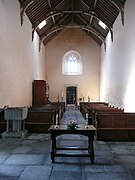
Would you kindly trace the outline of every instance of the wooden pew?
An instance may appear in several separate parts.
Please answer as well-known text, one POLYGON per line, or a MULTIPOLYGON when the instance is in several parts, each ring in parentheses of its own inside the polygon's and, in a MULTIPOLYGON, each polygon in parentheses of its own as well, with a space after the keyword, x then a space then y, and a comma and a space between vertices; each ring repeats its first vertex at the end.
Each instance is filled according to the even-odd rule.
POLYGON ((0 109, 0 133, 4 133, 2 132, 6 131, 6 121, 4 119, 4 109, 0 109))
POLYGON ((81 102, 80 105, 80 111, 85 119, 86 117, 86 113, 89 113, 89 116, 91 116, 89 110, 92 108, 93 111, 94 107, 99 107, 104 106, 102 107, 107 106, 108 108, 108 103, 104 102, 81 102))
POLYGON ((86 113, 88 113, 88 117, 93 119, 93 125, 95 125, 95 117, 97 113, 106 112, 113 112, 111 113, 115 112, 113 113, 117 112, 122 113, 124 112, 124 109, 119 109, 114 107, 108 106, 108 103, 100 102, 99 103, 97 102, 95 103, 84 103, 80 106, 82 106, 81 109, 82 114, 85 119, 86 119, 86 113))
POLYGON ((62 117, 65 111, 65 103, 63 102, 50 102, 50 103, 43 105, 34 107, 34 106, 30 108, 35 109, 39 109, 50 110, 54 110, 57 115, 58 113, 58 121, 59 119, 59 122, 62 117))
POLYGON ((59 120, 62 118, 65 111, 65 102, 51 102, 51 106, 52 104, 53 106, 58 108, 59 110, 59 120))
POLYGON ((99 105, 103 106, 101 105, 108 106, 109 104, 105 102, 80 102, 80 112, 82 112, 83 108, 85 108, 86 106, 86 108, 90 106, 96 106, 94 105, 99 106, 97 105, 101 106, 99 105))
POLYGON ((56 124, 56 116, 58 113, 58 122, 60 121, 64 113, 65 109, 65 103, 61 102, 53 102, 40 106, 33 107, 29 108, 28 112, 28 116, 26 122, 25 121, 26 126, 26 130, 27 128, 29 132, 42 133, 43 133, 47 132, 49 127, 54 124, 56 124))
POLYGON ((135 113, 97 113, 96 116, 96 120, 97 136, 97 140, 110 141, 134 141, 135 139, 135 113))
POLYGON ((95 124, 96 115, 99 113, 124 113, 124 109, 120 109, 112 107, 105 106, 103 107, 104 106, 100 107, 102 106, 98 107, 89 108, 89 117, 90 115, 93 119, 95 124))
POLYGON ((48 132, 49 127, 53 124, 55 124, 56 118, 56 111, 52 110, 36 109, 30 108, 28 111, 28 115, 26 120, 25 123, 25 127, 28 131, 30 133, 44 133, 48 132))

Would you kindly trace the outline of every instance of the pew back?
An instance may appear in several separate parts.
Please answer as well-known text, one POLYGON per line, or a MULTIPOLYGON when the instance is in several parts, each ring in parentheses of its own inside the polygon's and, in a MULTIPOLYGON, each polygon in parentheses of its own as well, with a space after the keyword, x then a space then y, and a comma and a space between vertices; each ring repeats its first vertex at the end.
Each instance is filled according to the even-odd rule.
POLYGON ((29 109, 27 118, 25 122, 25 126, 29 133, 44 133, 48 132, 49 127, 53 124, 55 124, 56 118, 56 112, 53 110, 36 109, 29 109))
POLYGON ((6 129, 6 121, 4 119, 4 109, 0 109, 0 133, 3 133, 6 129))
POLYGON ((97 129, 97 140, 118 141, 134 141, 135 139, 135 113, 97 113, 96 116, 96 121, 95 125, 97 129))

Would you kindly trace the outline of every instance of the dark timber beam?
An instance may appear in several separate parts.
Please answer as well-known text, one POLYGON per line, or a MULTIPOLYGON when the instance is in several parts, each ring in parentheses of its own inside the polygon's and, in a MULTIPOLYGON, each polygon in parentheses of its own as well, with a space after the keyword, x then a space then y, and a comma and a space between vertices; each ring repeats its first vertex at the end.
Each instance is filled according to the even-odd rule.
MULTIPOLYGON (((53 14, 52 14, 45 18, 44 20, 47 21, 48 19, 53 17, 54 19, 54 16, 60 15, 62 13, 55 13, 53 14)), ((34 34, 35 30, 37 29, 40 23, 38 25, 32 29, 32 40, 33 42, 34 34)))
POLYGON ((85 24, 85 26, 88 24, 85 19, 78 14, 75 15, 85 24))
MULTIPOLYGON (((88 8, 88 12, 94 12, 92 13, 97 15, 97 16, 102 18, 103 19, 104 19, 105 24, 109 25, 110 27, 111 25, 111 24, 110 20, 105 17, 105 16, 95 9, 89 7, 89 4, 87 3, 83 0, 81 0, 84 5, 88 8)), ((96 5, 97 4, 97 0, 94 4, 96 5)), ((103 23, 103 20, 102 21, 103 23)))
POLYGON ((63 30, 63 28, 58 28, 54 30, 53 30, 47 34, 43 35, 45 36, 41 38, 43 39, 40 39, 39 44, 39 52, 41 48, 41 43, 49 36, 52 34, 61 30, 63 30))
MULTIPOLYGON (((59 3, 54 6, 51 7, 46 15, 42 14, 44 15, 39 18, 43 20, 44 19, 49 15, 55 12, 58 12, 56 10, 64 1, 65 0, 61 0, 59 3)), ((39 22, 38 18, 36 22, 35 20, 35 27, 39 25, 37 24, 40 24, 42 21, 39 22)))
POLYGON ((45 34, 40 38, 39 45, 39 50, 40 52, 41 44, 47 37, 56 32, 64 29, 69 29, 73 28, 78 29, 76 28, 91 32, 93 34, 99 38, 104 44, 105 42, 105 38, 98 32, 94 29, 95 28, 90 27, 83 25, 85 26, 79 25, 75 26, 69 25, 62 25, 53 27, 55 29, 53 30, 52 30, 46 34, 45 34))
MULTIPOLYGON (((100 21, 101 21, 105 24, 109 31, 110 31, 111 35, 112 43, 113 41, 113 31, 111 27, 112 26, 110 26, 105 22, 103 22, 99 16, 95 14, 95 12, 94 11, 90 12, 79 11, 73 10, 68 10, 66 11, 54 12, 54 13, 48 16, 43 20, 47 21, 50 17, 51 19, 53 15, 53 17, 64 14, 74 14, 72 13, 76 14, 80 14, 90 16, 92 16, 100 21)), ((35 30, 39 27, 38 26, 34 28, 33 27, 32 34, 32 41, 33 39, 35 30)))
MULTIPOLYGON (((97 1, 99 0, 95 0, 94 3, 94 10, 97 4, 97 1)), ((88 24, 91 24, 93 19, 93 16, 91 16, 90 19, 90 23, 88 24)))
MULTIPOLYGON (((60 28, 60 26, 58 24, 61 24, 67 18, 68 15, 64 16, 65 17, 60 19, 59 21, 56 22, 57 23, 57 26, 55 25, 55 28, 54 25, 51 26, 50 29, 56 30, 55 32, 57 32, 57 34, 59 29, 58 28, 60 28), (57 29, 57 30, 56 29, 57 29)), ((41 46, 41 43, 43 41, 43 39, 45 37, 45 39, 48 37, 45 37, 46 36, 46 34, 49 34, 50 33, 50 31, 46 32, 43 36, 40 37, 40 40, 42 40, 39 44, 40 44, 39 47, 41 46)), ((39 50, 41 49, 39 48, 39 50)))
POLYGON ((124 6, 120 1, 116 0, 108 0, 113 4, 114 4, 117 9, 118 9, 120 14, 121 14, 121 19, 123 26, 124 24, 124 6))
MULTIPOLYGON (((101 18, 96 15, 92 13, 92 16, 98 20, 103 22, 106 26, 110 32, 111 34, 111 39, 113 43, 113 31, 112 27, 109 26, 104 22, 100 19, 101 18)), ((85 15, 91 16, 91 13, 84 12, 85 15)))
MULTIPOLYGON (((89 24, 85 18, 80 16, 81 15, 77 15, 78 18, 80 18, 80 20, 84 22, 85 26, 83 27, 85 27, 92 30, 94 32, 95 30, 96 34, 101 34, 101 33, 94 29, 92 25, 89 25, 89 24)), ((89 32, 89 31, 88 30, 88 32, 89 32)))
POLYGON ((83 30, 88 31, 95 35, 96 36, 103 42, 105 41, 105 38, 100 34, 91 28, 86 27, 82 27, 83 30))
MULTIPOLYGON (((52 6, 51 7, 51 3, 50 0, 46 0, 48 1, 48 3, 50 10, 52 6)), ((52 16, 52 20, 54 25, 55 25, 55 21, 54 16, 52 16)))
POLYGON ((20 13, 21 21, 21 25, 22 27, 23 21, 24 14, 26 10, 34 1, 35 0, 27 0, 22 4, 20 6, 20 13))
POLYGON ((102 35, 98 34, 91 29, 84 27, 86 28, 82 28, 82 30, 84 30, 88 32, 88 31, 95 35, 96 36, 101 40, 104 45, 105 52, 106 50, 106 43, 105 39, 102 35))

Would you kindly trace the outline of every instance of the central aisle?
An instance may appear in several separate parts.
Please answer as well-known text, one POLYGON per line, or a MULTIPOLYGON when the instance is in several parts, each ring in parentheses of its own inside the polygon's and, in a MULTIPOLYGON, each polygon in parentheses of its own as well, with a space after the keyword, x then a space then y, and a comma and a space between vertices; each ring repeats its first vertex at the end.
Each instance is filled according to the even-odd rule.
POLYGON ((69 123, 70 121, 74 121, 75 122, 79 125, 80 124, 85 124, 86 122, 81 113, 76 106, 72 105, 67 105, 66 108, 66 110, 64 114, 62 120, 61 118, 60 124, 65 124, 65 125, 69 123))
MULTIPOLYGON (((86 137, 82 135, 75 135, 73 134, 67 135, 68 134, 64 135, 58 136, 57 141, 57 146, 62 147, 68 146, 69 147, 86 147, 88 146, 87 141, 87 137, 86 137)), ((66 110, 64 114, 62 120, 61 118, 60 124, 62 124, 66 125, 72 121, 76 122, 78 125, 81 124, 85 124, 86 122, 81 113, 76 106, 70 105, 69 104, 66 108, 66 110)), ((76 150, 76 151, 73 152, 76 154, 81 152, 76 150)), ((72 151, 68 150, 67 153, 69 153, 72 151)), ((64 158, 67 160, 70 158, 64 158)), ((82 154, 84 152, 82 151, 81 151, 82 154)), ((61 159, 63 158, 59 158, 59 160, 61 159)))

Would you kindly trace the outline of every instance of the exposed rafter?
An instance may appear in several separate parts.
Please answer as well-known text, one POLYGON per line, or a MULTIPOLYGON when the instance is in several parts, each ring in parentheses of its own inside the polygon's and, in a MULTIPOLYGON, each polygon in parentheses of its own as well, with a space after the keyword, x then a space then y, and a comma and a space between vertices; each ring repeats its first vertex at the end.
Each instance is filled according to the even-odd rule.
POLYGON ((27 0, 22 4, 20 6, 20 11, 21 23, 21 27, 23 23, 23 17, 26 10, 34 1, 35 0, 27 0))
POLYGON ((69 28, 79 28, 84 31, 85 31, 87 35, 94 39, 101 47, 103 42, 106 48, 106 44, 105 40, 108 33, 110 31, 112 42, 113 40, 113 25, 119 13, 121 14, 122 23, 124 26, 124 7, 126 0, 18 0, 20 4, 21 26, 23 23, 23 17, 25 13, 32 24, 32 41, 34 37, 35 30, 39 36, 40 41, 39 46, 40 47, 42 41, 44 45, 47 45, 61 30, 69 28), (46 25, 42 29, 38 28, 39 24, 46 19, 46 25), (101 21, 107 26, 105 28, 99 25, 99 21, 101 21))
POLYGON ((85 27, 83 28, 82 29, 82 30, 89 31, 90 32, 99 38, 102 42, 103 44, 104 42, 104 48, 106 52, 106 43, 105 38, 101 35, 97 33, 90 28, 85 27))
POLYGON ((112 2, 119 11, 121 15, 121 19, 123 26, 124 24, 124 6, 120 1, 116 0, 110 0, 108 1, 112 2))
POLYGON ((98 32, 91 27, 87 26, 85 26, 81 25, 83 26, 79 25, 81 26, 77 25, 76 26, 74 25, 75 26, 69 25, 62 25, 54 27, 54 30, 52 30, 46 34, 44 34, 41 38, 39 42, 39 51, 40 49, 41 44, 48 36, 52 35, 51 34, 64 29, 74 29, 72 28, 76 29, 80 29, 91 32, 93 34, 99 38, 102 42, 105 42, 105 38, 98 32))
MULTIPOLYGON (((80 21, 83 21, 85 25, 80 27, 82 28, 80 29, 85 28, 86 28, 85 31, 87 28, 89 33, 91 29, 92 33, 93 32, 94 35, 94 32, 96 36, 99 37, 99 35, 103 37, 101 38, 104 39, 105 39, 102 34, 93 28, 93 26, 88 24, 87 20, 83 17, 81 17, 78 13, 77 17, 80 19, 82 20, 80 21)), ((100 40, 101 40, 101 39, 100 38, 100 40)), ((103 40, 103 41, 104 41, 105 40, 103 40)))
MULTIPOLYGON (((55 13, 51 12, 54 13, 48 16, 44 19, 46 21, 51 18, 59 15, 68 14, 81 14, 86 15, 91 17, 91 16, 101 21, 103 20, 99 18, 101 17, 97 17, 99 16, 97 15, 96 14, 94 11, 90 12, 86 12, 73 10, 65 10, 67 11, 55 12, 53 12, 55 13)), ((111 38, 113 42, 113 31, 111 27, 110 28, 108 24, 105 23, 107 22, 104 22, 104 23, 110 32, 111 34, 111 38)), ((32 34, 32 41, 33 39, 35 30, 39 27, 38 26, 34 28, 33 27, 32 34)))
MULTIPOLYGON (((53 7, 51 5, 51 4, 50 0, 46 0, 48 1, 49 8, 53 7)), ((52 16, 52 20, 54 25, 55 25, 55 21, 54 16, 52 16)))
POLYGON ((40 15, 40 19, 37 19, 37 17, 33 27, 37 27, 45 18, 46 17, 50 15, 55 12, 57 12, 56 9, 66 0, 62 0, 56 4, 54 7, 54 5, 50 6, 52 7, 48 9, 46 14, 46 11, 45 14, 44 13, 41 17, 40 15))
MULTIPOLYGON (((101 17, 99 17, 95 14, 91 13, 93 14, 85 12, 83 13, 86 15, 91 16, 91 15, 95 18, 100 21, 103 21, 99 18, 101 17)), ((110 32, 111 34, 111 39, 113 43, 113 29, 110 27, 104 22, 103 22, 106 26, 110 32)))
POLYGON ((83 4, 87 7, 88 11, 88 12, 92 12, 98 16, 102 19, 102 23, 103 22, 109 26, 111 26, 111 23, 109 19, 104 15, 99 12, 96 8, 97 2, 99 1, 95 1, 94 3, 94 7, 90 7, 87 1, 86 3, 84 0, 81 0, 83 4))
MULTIPOLYGON (((62 15, 66 13, 72 13, 76 14, 80 13, 78 14, 82 13, 80 14, 86 13, 90 15, 92 18, 94 14, 95 15, 108 26, 111 26, 111 22, 108 21, 110 20, 106 20, 104 21, 101 19, 104 18, 105 19, 103 15, 102 14, 102 18, 100 18, 100 14, 99 16, 98 13, 96 11, 92 10, 87 11, 77 10, 65 10, 61 11, 51 10, 49 12, 44 19, 45 20, 49 20, 47 19, 54 17, 52 16, 62 15)), ((40 23, 39 21, 35 28, 37 28, 40 23)))
MULTIPOLYGON (((92 9, 95 9, 96 5, 98 0, 95 0, 94 3, 94 8, 92 9)), ((91 24, 93 19, 93 15, 92 17, 91 15, 89 24, 91 24)))
POLYGON ((39 42, 39 50, 40 52, 41 44, 45 39, 46 38, 52 34, 61 30, 63 30, 63 28, 58 28, 54 30, 53 30, 47 34, 43 35, 45 36, 41 38, 39 42))

